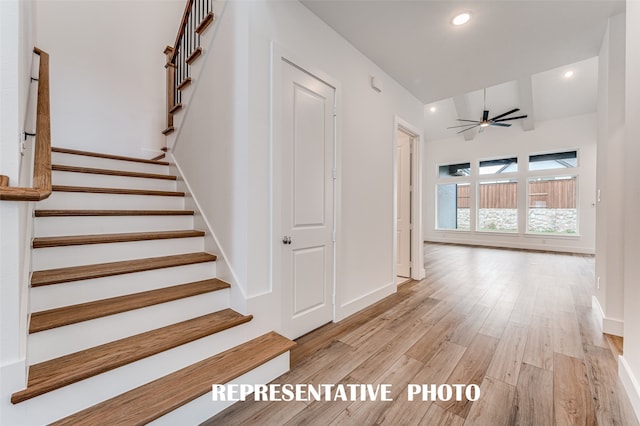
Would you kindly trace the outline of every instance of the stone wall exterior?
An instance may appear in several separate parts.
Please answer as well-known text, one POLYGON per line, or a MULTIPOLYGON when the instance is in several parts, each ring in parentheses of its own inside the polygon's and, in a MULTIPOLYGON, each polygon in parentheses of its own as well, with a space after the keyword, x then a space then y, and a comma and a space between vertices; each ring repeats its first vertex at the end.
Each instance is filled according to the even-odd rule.
POLYGON ((477 230, 482 231, 498 231, 517 232, 518 228, 518 218, 517 209, 495 209, 485 208, 479 210, 477 230))
POLYGON ((558 209, 536 208, 531 208, 529 211, 529 232, 550 233, 573 234, 577 234, 577 209, 558 209))
POLYGON ((457 229, 462 230, 470 230, 470 209, 468 208, 458 208, 457 211, 457 229))
MULTIPOLYGON (((529 211, 529 227, 528 232, 539 233, 577 234, 577 209, 563 209, 531 208, 529 211)), ((480 209, 477 226, 477 230, 482 231, 498 231, 517 232, 517 209, 480 209)), ((457 211, 457 221, 459 230, 470 230, 470 208, 459 208, 457 211)))

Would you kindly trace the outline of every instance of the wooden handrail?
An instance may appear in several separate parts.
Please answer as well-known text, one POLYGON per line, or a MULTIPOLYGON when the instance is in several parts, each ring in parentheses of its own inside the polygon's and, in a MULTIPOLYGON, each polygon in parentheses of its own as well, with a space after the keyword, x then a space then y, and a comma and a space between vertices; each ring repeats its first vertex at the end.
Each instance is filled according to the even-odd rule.
POLYGON ((191 11, 192 5, 194 0, 187 0, 180 25, 178 31, 175 42, 173 46, 173 52, 171 56, 171 62, 177 53, 178 50, 177 47, 180 41, 180 38, 184 35, 185 29, 189 15, 191 11))
POLYGON ((50 120, 49 79, 49 56, 46 52, 34 47, 34 52, 40 56, 37 103, 36 122, 35 151, 34 166, 33 187, 18 187, 0 186, 0 200, 23 201, 39 201, 48 198, 52 191, 51 180, 51 143, 50 120))

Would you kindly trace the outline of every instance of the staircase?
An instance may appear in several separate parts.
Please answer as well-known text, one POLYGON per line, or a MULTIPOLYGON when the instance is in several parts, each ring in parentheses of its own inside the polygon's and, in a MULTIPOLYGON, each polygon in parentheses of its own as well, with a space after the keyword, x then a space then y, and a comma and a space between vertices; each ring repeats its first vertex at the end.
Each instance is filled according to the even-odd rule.
POLYGON ((153 421, 159 424, 197 424, 225 408, 230 403, 213 403, 208 394, 213 383, 266 383, 288 370, 288 351, 296 344, 273 332, 258 336, 251 332, 252 317, 229 309, 230 285, 216 278, 216 255, 204 252, 204 231, 193 229, 194 211, 185 210, 185 193, 176 191, 178 177, 170 175, 170 163, 57 148, 52 148, 53 192, 50 198, 37 204, 35 214, 30 298, 31 314, 27 344, 29 367, 27 387, 13 394, 11 400, 24 414, 25 424, 146 424, 153 421))

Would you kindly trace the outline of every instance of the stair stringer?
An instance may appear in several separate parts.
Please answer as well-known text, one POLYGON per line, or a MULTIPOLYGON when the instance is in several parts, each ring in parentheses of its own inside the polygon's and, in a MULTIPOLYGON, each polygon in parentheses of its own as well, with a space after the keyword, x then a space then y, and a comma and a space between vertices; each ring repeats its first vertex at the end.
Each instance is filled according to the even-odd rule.
POLYGON ((177 185, 177 190, 185 193, 184 201, 185 203, 185 209, 194 211, 194 229, 200 229, 205 230, 204 243, 204 251, 217 254, 216 267, 216 274, 219 279, 231 284, 230 303, 230 307, 240 313, 248 315, 247 296, 241 285, 237 274, 230 264, 229 259, 224 249, 220 243, 211 224, 202 212, 203 210, 184 175, 177 161, 171 152, 169 155, 172 165, 172 173, 178 176, 177 185))
POLYGON ((220 244, 213 227, 204 214, 196 196, 193 192, 180 167, 178 162, 171 153, 168 154, 171 159, 173 174, 178 175, 177 190, 185 193, 185 208, 195 211, 194 220, 195 229, 205 230, 205 251, 218 254, 216 265, 217 277, 231 284, 230 293, 230 307, 240 313, 253 315, 254 319, 250 324, 254 331, 250 338, 254 338, 270 331, 280 332, 281 326, 281 319, 279 315, 274 315, 274 312, 280 312, 280 293, 273 291, 249 296, 241 285, 237 274, 231 266, 224 248, 220 244))

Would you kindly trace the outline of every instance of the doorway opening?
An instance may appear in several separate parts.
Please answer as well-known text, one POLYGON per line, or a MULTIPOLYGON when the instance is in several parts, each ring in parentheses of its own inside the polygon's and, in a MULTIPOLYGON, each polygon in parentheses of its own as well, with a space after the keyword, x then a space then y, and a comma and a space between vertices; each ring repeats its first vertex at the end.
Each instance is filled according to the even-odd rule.
POLYGON ((397 286, 412 279, 412 274, 413 212, 412 214, 413 193, 413 146, 415 142, 415 136, 401 127, 397 127, 397 132, 395 177, 396 185, 396 197, 395 201, 396 209, 396 282, 397 286))

